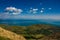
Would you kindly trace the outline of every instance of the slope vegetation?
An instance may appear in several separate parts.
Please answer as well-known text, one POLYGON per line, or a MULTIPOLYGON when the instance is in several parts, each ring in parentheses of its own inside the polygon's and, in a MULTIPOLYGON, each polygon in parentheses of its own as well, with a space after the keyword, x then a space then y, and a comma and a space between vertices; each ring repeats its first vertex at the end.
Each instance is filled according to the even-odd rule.
MULTIPOLYGON (((2 37, 3 39, 3 37, 8 39, 9 40, 25 40, 25 38, 23 36, 15 34, 16 33, 11 32, 0 27, 0 37, 1 35, 0 39, 3 40, 2 37)), ((5 39, 4 38, 4 40, 5 40, 5 39)))
POLYGON ((20 35, 22 35, 28 40, 60 40, 60 27, 54 25, 44 24, 35 24, 37 25, 25 26, 14 26, 4 25, 0 25, 2 27, 5 29, 6 29, 20 35))

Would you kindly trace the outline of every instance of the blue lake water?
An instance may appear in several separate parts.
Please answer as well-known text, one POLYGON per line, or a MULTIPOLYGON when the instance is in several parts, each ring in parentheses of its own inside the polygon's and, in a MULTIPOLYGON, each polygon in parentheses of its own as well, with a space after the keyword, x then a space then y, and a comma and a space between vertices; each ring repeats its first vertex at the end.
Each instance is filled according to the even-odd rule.
POLYGON ((56 25, 60 25, 60 20, 0 20, 0 24, 3 24, 14 25, 27 26, 37 24, 51 24, 56 25))

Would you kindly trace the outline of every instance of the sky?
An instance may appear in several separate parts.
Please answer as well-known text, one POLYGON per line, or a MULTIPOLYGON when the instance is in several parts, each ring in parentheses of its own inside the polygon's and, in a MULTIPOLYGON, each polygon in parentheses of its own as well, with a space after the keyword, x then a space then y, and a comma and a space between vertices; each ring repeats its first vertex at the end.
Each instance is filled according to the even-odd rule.
POLYGON ((0 19, 51 19, 60 20, 60 17, 59 19, 60 15, 60 0, 0 0, 0 19))

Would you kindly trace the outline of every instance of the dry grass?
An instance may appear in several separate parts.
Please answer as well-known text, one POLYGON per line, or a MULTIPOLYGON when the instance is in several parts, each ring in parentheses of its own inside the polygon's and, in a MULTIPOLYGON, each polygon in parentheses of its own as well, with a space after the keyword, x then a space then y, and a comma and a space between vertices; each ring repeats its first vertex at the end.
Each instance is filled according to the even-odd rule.
POLYGON ((15 34, 16 33, 11 32, 0 27, 0 36, 4 37, 9 38, 12 40, 26 40, 23 36, 15 34))

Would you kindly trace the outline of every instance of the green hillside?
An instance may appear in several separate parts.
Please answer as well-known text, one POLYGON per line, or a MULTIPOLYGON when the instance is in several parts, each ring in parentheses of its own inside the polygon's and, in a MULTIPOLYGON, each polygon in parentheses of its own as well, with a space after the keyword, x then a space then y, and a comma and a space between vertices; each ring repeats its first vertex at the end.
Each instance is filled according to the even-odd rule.
POLYGON ((6 29, 16 33, 19 34, 23 35, 27 40, 34 40, 32 39, 37 40, 60 40, 60 27, 52 25, 44 24, 36 24, 38 25, 33 25, 29 26, 25 27, 27 26, 14 26, 4 25, 0 25, 2 27, 6 29))

